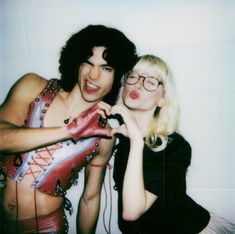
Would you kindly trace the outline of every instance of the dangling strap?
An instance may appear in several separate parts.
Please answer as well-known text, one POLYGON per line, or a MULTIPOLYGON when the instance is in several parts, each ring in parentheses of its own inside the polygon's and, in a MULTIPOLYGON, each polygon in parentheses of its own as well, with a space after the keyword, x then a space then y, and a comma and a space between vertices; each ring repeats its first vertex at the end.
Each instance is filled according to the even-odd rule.
POLYGON ((108 224, 108 229, 107 227, 105 218, 106 214, 108 200, 108 196, 106 186, 105 179, 103 185, 104 186, 105 198, 105 202, 103 214, 103 222, 104 228, 107 234, 111 234, 111 227, 112 209, 112 188, 111 183, 112 179, 111 174, 112 165, 110 163, 106 164, 95 164, 90 162, 87 166, 101 168, 101 167, 105 167, 107 166, 109 170, 109 193, 110 201, 109 199, 110 204, 110 208, 108 224))
POLYGON ((36 214, 38 214, 37 210, 37 206, 36 191, 36 186, 34 186, 34 200, 35 214, 35 221, 36 225, 35 223, 36 227, 36 233, 39 233, 38 220, 38 215, 36 214))
POLYGON ((108 165, 107 164, 109 171, 109 197, 110 197, 109 201, 110 205, 108 225, 108 229, 107 227, 105 219, 105 216, 107 207, 108 197, 105 181, 104 182, 105 201, 105 205, 103 213, 103 222, 104 228, 107 234, 111 234, 111 227, 112 211, 112 188, 111 183, 112 179, 111 175, 112 176, 111 172, 112 168, 112 166, 109 162, 108 165))
MULTIPOLYGON (((15 221, 16 227, 16 233, 18 233, 19 229, 19 209, 18 194, 18 183, 17 181, 15 182, 16 186, 16 223, 15 221)), ((36 232, 37 234, 39 229, 38 226, 38 220, 37 209, 36 194, 36 185, 34 188, 34 199, 35 215, 36 228, 36 232)))
POLYGON ((18 222, 19 218, 18 203, 18 184, 17 180, 15 184, 16 186, 16 224, 15 222, 16 226, 16 233, 18 233, 19 229, 19 223, 18 222))
MULTIPOLYGON (((107 206, 107 192, 105 183, 105 179, 104 182, 105 199, 105 207, 103 213, 103 223, 105 230, 107 234, 111 234, 111 227, 112 211, 112 183, 111 185, 112 181, 112 175, 111 171, 113 167, 109 162, 108 165, 107 164, 109 171, 109 187, 110 203, 110 207, 109 220, 108 229, 106 226, 105 218, 105 214, 107 206)), ((117 152, 117 149, 114 145, 112 156, 110 157, 115 157, 115 156, 117 152)), ((97 166, 101 166, 99 165, 94 165, 97 166)), ((117 142, 116 146, 118 144, 117 142)))

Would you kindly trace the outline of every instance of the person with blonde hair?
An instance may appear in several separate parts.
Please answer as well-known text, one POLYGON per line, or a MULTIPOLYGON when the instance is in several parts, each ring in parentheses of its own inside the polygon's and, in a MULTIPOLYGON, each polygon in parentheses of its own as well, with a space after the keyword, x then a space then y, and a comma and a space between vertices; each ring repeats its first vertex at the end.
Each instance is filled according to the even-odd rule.
POLYGON ((234 233, 235 226, 224 219, 216 217, 189 197, 186 192, 186 173, 191 161, 191 146, 177 131, 179 116, 179 110, 173 80, 167 64, 161 59, 152 55, 145 55, 140 57, 132 70, 125 75, 124 80, 124 85, 121 95, 121 105, 120 103, 112 107, 111 115, 121 115, 123 122, 120 126, 112 130, 113 134, 117 135, 118 139, 115 149, 114 174, 115 188, 118 192, 118 221, 119 227, 122 232, 127 234, 142 233, 186 234, 203 233, 234 233))

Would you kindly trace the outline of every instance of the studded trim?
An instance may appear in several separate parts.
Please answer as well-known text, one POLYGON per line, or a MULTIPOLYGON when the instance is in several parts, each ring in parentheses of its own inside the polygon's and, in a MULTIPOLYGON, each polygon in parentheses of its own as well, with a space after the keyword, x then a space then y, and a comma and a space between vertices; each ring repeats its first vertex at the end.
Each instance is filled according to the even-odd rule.
MULTIPOLYGON (((21 181, 23 177, 29 175, 33 177, 33 181, 32 186, 36 186, 39 191, 55 196, 63 196, 66 194, 66 190, 73 184, 77 184, 78 173, 97 153, 97 147, 99 146, 100 138, 94 137, 92 138, 82 139, 76 142, 68 140, 46 147, 45 147, 19 155, 14 155, 6 157, 3 168, 6 173, 16 181, 21 181)), ((61 89, 59 80, 53 79, 48 82, 47 87, 40 93, 30 105, 27 119, 25 123, 27 127, 33 128, 43 128, 43 121, 48 110, 57 93, 61 89)))

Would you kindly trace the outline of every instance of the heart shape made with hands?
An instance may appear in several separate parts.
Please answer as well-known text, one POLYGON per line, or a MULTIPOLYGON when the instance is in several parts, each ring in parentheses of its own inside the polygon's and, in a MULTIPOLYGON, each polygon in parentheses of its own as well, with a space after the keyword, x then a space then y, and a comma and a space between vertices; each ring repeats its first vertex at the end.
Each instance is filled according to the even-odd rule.
POLYGON ((123 131, 123 126, 122 126, 124 122, 122 117, 120 114, 116 114, 112 115, 111 113, 112 107, 106 104, 102 103, 102 105, 101 106, 99 102, 91 108, 83 112, 70 123, 68 124, 66 128, 72 139, 76 141, 82 138, 95 137, 95 136, 102 137, 112 137, 112 135, 118 132, 122 133, 123 131), (109 127, 106 127, 106 126, 108 122, 109 127))

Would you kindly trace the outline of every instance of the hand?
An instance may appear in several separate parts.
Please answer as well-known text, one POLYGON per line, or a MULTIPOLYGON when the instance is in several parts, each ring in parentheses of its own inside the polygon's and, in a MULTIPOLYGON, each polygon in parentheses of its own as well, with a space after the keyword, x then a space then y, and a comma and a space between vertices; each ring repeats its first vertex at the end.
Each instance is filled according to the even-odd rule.
POLYGON ((131 115, 131 114, 127 108, 123 105, 118 104, 118 105, 113 106, 111 110, 111 114, 114 115, 118 114, 122 116, 124 123, 118 127, 112 129, 112 134, 119 133, 123 134, 125 136, 129 137, 131 141, 132 140, 141 139, 142 141, 142 135, 140 130, 135 120, 131 115))
POLYGON ((67 130, 72 138, 72 139, 77 140, 81 138, 85 138, 93 136, 103 136, 110 137, 111 133, 110 129, 105 128, 107 121, 106 117, 106 113, 109 114, 109 109, 110 109, 108 104, 102 102, 95 105, 90 109, 83 112, 69 124, 67 126, 67 130))

